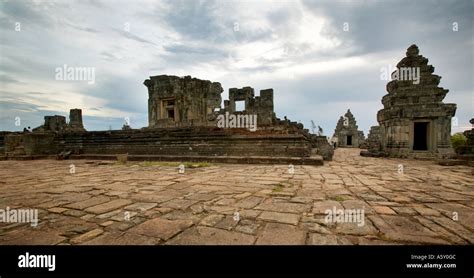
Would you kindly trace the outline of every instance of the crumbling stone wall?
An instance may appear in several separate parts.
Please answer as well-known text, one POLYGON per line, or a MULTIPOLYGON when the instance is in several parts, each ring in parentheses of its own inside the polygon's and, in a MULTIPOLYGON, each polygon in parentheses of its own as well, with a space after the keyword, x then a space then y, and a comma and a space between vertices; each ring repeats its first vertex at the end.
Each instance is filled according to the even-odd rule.
POLYGON ((364 150, 359 153, 363 156, 380 157, 386 156, 386 154, 382 151, 382 147, 381 142, 382 141, 381 128, 380 126, 372 126, 370 129, 366 142, 367 149, 365 152, 364 150))
POLYGON ((225 100, 223 110, 221 107, 221 94, 223 90, 220 83, 206 80, 202 80, 188 76, 182 77, 163 75, 153 76, 144 81, 149 93, 148 108, 149 128, 176 127, 205 126, 216 126, 216 120, 218 115, 228 113, 237 115, 240 114, 246 114, 257 115, 257 126, 270 126, 276 124, 276 117, 274 112, 273 99, 273 89, 260 90, 260 96, 255 96, 254 89, 250 87, 236 88, 229 89, 229 100, 225 100), (236 101, 244 101, 245 105, 243 111, 236 111, 236 101))
POLYGON ((83 126, 82 115, 82 109, 70 109, 69 122, 70 123, 66 123, 66 118, 60 115, 48 116, 44 116, 44 124, 38 127, 33 129, 34 132, 60 132, 77 131, 81 131, 85 132, 86 131, 83 126))
POLYGON ((53 116, 45 116, 44 119, 44 123, 43 125, 33 129, 33 131, 38 132, 50 131, 57 132, 64 131, 67 127, 66 118, 63 116, 59 115, 55 115, 53 116))
POLYGON ((259 127, 265 126, 269 126, 276 125, 276 117, 274 111, 273 93, 273 89, 265 89, 260 91, 260 96, 255 97, 254 93, 254 89, 250 87, 244 87, 239 89, 237 88, 233 88, 229 89, 229 100, 224 100, 224 110, 219 113, 230 112, 228 113, 240 114, 238 113, 257 115, 257 123, 259 127), (236 101, 244 101, 245 105, 243 111, 236 111, 236 101))
POLYGON ((329 161, 331 161, 333 157, 334 153, 334 149, 332 145, 331 144, 330 145, 326 136, 321 136, 313 135, 311 136, 315 153, 322 156, 324 160, 329 161))
POLYGON ((149 95, 148 104, 148 115, 149 123, 148 127, 152 128, 165 127, 209 126, 214 124, 215 116, 215 110, 220 109, 222 88, 221 83, 202 80, 188 76, 183 77, 163 75, 153 76, 143 82, 147 86, 149 95))
POLYGON ((4 151, 6 156, 24 155, 25 154, 23 144, 23 135, 20 133, 14 132, 16 133, 10 133, 5 135, 4 140, 4 151))

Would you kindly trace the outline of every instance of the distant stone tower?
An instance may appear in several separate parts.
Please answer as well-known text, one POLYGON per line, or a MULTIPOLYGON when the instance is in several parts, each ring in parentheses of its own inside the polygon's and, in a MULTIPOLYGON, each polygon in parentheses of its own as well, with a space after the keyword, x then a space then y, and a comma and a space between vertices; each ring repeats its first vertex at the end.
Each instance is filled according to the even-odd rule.
POLYGON ((407 49, 406 56, 397 65, 397 69, 392 75, 392 81, 388 82, 386 88, 388 92, 382 99, 383 109, 378 112, 377 119, 381 128, 381 148, 387 155, 397 157, 442 157, 453 153, 450 142, 451 124, 451 119, 455 114, 457 104, 446 104, 442 102, 449 90, 438 87, 441 77, 434 74, 434 67, 428 64, 428 59, 420 55, 417 45, 412 45, 407 49))
POLYGON ((355 118, 349 108, 345 115, 340 117, 335 130, 333 137, 337 138, 336 143, 338 147, 351 147, 358 148, 365 138, 363 132, 358 130, 358 127, 355 118))
POLYGON ((75 130, 85 130, 83 125, 82 116, 82 110, 80 109, 70 109, 69 122, 69 128, 75 130))

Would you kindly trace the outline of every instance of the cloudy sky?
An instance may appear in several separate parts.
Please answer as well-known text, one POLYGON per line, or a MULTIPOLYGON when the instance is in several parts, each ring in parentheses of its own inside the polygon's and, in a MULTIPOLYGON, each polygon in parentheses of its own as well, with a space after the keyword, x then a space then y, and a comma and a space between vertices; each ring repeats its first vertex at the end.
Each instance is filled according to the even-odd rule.
POLYGON ((412 44, 417 44, 423 54, 435 68, 435 73, 442 76, 440 86, 450 90, 444 102, 457 103, 458 124, 452 131, 467 129, 469 119, 474 116, 473 81, 474 30, 473 25, 474 1, 267 1, 111 1, 52 1, 0 0, 0 130, 20 130, 27 126, 35 127, 41 125, 45 115, 68 115, 69 108, 82 108, 86 130, 119 129, 128 117, 133 128, 147 126, 147 88, 141 83, 150 76, 164 74, 195 77, 220 82, 224 88, 223 99, 227 99, 229 88, 251 86, 257 91, 273 87, 276 116, 301 122, 309 129, 311 120, 323 127, 326 136, 332 134, 338 119, 350 107, 365 135, 371 126, 376 124, 376 112, 382 108, 381 99, 385 92, 386 80, 381 80, 381 69, 392 69, 405 55, 406 49, 412 44), (57 69, 65 66, 94 68, 95 82, 56 80, 57 69))

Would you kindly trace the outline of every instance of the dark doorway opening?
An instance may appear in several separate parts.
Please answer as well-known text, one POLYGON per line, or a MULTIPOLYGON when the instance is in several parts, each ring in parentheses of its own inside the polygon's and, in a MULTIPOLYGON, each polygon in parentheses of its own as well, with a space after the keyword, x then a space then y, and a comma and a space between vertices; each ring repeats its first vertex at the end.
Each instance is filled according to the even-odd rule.
POLYGON ((414 137, 413 150, 419 150, 424 151, 428 150, 428 122, 415 122, 414 125, 414 137))
POLYGON ((174 109, 170 109, 166 110, 168 111, 168 118, 172 118, 174 121, 174 109))
POLYGON ((352 135, 348 135, 347 138, 347 144, 348 146, 352 146, 352 135))
POLYGON ((173 100, 166 100, 164 104, 166 111, 167 115, 166 113, 167 118, 171 118, 171 119, 175 120, 175 101, 173 100))

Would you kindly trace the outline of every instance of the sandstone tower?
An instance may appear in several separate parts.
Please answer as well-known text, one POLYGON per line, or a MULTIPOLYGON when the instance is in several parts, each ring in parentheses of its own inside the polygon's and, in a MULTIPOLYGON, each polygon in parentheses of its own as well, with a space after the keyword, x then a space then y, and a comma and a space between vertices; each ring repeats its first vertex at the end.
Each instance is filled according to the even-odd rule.
POLYGON ((383 152, 390 156, 401 157, 443 157, 453 153, 450 142, 451 124, 451 119, 455 114, 457 104, 446 104, 442 102, 449 90, 438 86, 441 77, 434 74, 434 67, 428 64, 428 59, 419 54, 419 50, 416 45, 412 45, 407 49, 406 56, 397 65, 397 69, 392 75, 392 80, 386 86, 388 93, 382 99, 384 108, 378 112, 377 119, 381 128, 381 147, 383 152))
POLYGON ((345 115, 340 117, 337 124, 333 137, 337 138, 337 147, 352 147, 356 148, 360 146, 360 144, 365 140, 363 132, 358 130, 358 127, 355 118, 349 108, 345 115))
POLYGON ((208 121, 213 120, 213 116, 216 109, 220 109, 222 88, 220 83, 206 80, 202 80, 188 76, 182 78, 177 76, 160 75, 158 76, 153 76, 143 82, 147 86, 149 94, 148 105, 148 115, 149 123, 148 127, 152 128, 157 127, 176 127, 199 126, 205 126, 210 125, 208 121))

